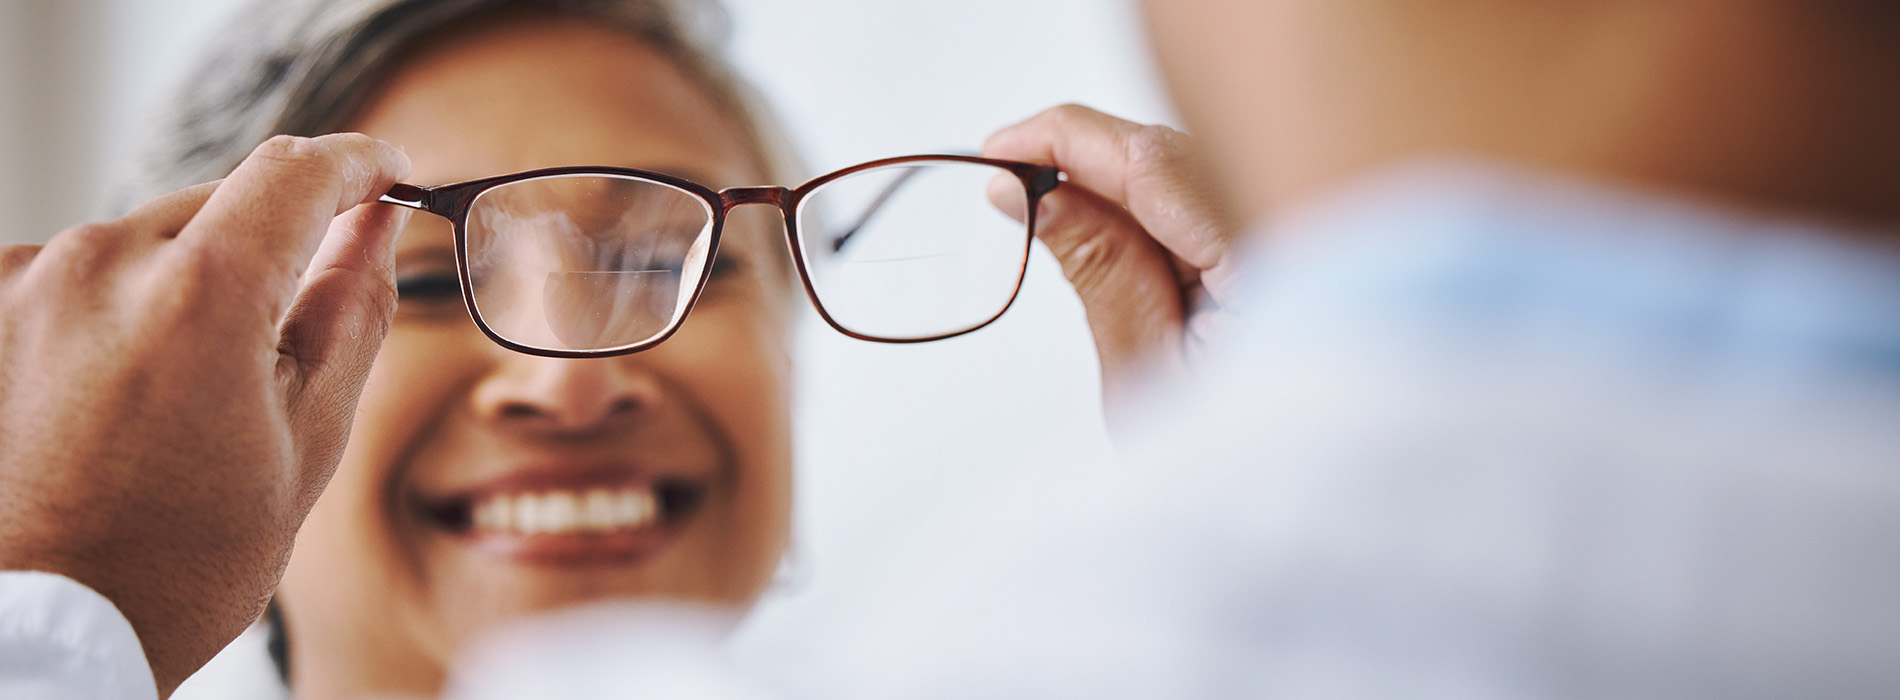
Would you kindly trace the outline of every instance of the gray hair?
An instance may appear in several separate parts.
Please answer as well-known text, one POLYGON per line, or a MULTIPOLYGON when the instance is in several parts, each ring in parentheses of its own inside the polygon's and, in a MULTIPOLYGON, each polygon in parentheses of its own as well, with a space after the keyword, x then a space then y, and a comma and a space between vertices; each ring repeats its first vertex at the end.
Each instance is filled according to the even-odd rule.
POLYGON ((376 80, 417 41, 458 23, 509 9, 528 8, 586 20, 636 36, 672 60, 742 127, 765 175, 784 185, 798 174, 787 142, 757 95, 720 56, 728 30, 728 19, 716 0, 251 0, 216 37, 216 42, 169 99, 114 189, 113 207, 122 212, 169 191, 224 177, 259 144, 276 134, 311 136, 342 130, 364 105, 376 80))

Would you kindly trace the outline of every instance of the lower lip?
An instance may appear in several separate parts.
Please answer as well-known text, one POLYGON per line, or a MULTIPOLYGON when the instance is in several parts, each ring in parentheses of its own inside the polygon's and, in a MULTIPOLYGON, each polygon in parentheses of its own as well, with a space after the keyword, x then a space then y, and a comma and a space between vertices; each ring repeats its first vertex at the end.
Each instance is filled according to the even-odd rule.
POLYGON ((470 533, 458 537, 481 552, 525 564, 567 567, 624 565, 636 564, 658 555, 673 538, 674 529, 665 525, 653 525, 635 529, 606 533, 534 534, 470 533))

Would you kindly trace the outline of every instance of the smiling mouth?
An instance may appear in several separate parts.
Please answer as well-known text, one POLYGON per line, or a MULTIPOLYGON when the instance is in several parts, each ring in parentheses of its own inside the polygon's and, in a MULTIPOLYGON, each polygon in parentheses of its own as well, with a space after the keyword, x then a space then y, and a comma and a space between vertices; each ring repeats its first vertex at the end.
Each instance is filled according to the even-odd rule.
POLYGON ((705 499, 704 485, 678 478, 573 487, 534 487, 480 492, 420 505, 426 522, 490 553, 548 563, 567 564, 620 561, 652 554, 689 520, 705 499))

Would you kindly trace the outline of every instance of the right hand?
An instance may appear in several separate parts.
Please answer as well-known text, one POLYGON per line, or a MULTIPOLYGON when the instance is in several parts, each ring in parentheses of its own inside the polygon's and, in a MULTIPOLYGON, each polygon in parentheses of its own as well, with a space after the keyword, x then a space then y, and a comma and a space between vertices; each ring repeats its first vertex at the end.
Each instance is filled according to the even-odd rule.
POLYGON ((39 246, 0 247, 0 569, 48 571, 78 580, 110 599, 138 632, 162 698, 258 617, 284 569, 296 530, 338 463, 361 388, 394 310, 393 243, 408 211, 371 203, 409 170, 407 158, 388 144, 350 133, 309 139, 279 137, 260 146, 228 179, 167 195, 115 221, 79 226, 39 246))
POLYGON ((1164 126, 1138 124, 1074 104, 1053 108, 990 136, 984 148, 984 156, 1054 165, 1066 172, 1069 181, 1044 197, 1038 209, 1036 235, 1053 253, 1084 305, 1101 364, 1105 411, 1112 428, 1119 423, 1141 385, 1182 369, 1221 320, 1221 311, 1236 285, 1236 228, 1217 204, 1211 185, 1198 170, 1191 137, 1164 126))

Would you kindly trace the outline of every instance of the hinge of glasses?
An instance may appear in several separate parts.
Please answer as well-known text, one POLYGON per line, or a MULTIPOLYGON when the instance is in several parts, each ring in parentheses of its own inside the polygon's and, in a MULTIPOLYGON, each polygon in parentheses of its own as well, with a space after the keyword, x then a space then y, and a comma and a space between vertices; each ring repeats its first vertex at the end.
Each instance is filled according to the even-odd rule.
POLYGON ((424 188, 401 183, 397 183, 385 194, 380 197, 378 201, 416 209, 428 210, 430 191, 424 188))

